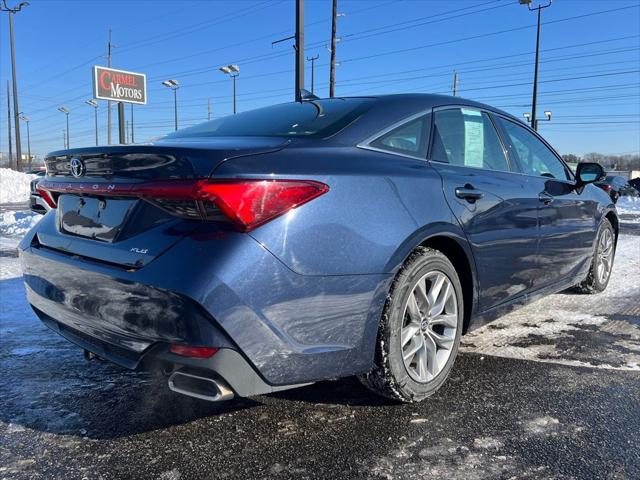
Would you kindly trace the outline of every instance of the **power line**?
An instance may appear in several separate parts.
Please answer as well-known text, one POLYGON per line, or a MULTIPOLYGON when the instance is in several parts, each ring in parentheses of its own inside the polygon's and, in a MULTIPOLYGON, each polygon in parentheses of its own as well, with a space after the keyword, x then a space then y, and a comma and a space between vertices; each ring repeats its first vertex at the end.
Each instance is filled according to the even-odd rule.
MULTIPOLYGON (((427 44, 408 48, 400 49, 374 54, 367 55, 344 60, 341 63, 358 61, 390 55, 404 53, 412 51, 455 43, 504 34, 536 27, 536 25, 528 25, 526 26, 517 27, 479 34, 446 41, 427 44)), ((588 13, 564 18, 546 22, 545 25, 555 24, 568 21, 589 17, 640 7, 639 5, 628 6, 588 13)))

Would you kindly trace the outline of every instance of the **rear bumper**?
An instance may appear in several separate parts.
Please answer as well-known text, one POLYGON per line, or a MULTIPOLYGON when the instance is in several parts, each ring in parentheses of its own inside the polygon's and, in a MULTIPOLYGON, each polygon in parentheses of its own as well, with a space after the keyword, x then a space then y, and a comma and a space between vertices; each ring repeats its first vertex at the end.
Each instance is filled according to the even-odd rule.
MULTIPOLYGON (((278 387, 272 386, 265 382, 250 364, 240 353, 229 347, 220 348, 211 358, 199 359, 184 357, 170 352, 168 343, 162 342, 153 343, 141 352, 136 352, 105 340, 103 335, 94 332, 94 336, 72 328, 66 324, 55 320, 41 311, 34 307, 36 313, 46 326, 78 346, 97 355, 101 358, 111 361, 126 368, 153 371, 176 372, 188 372, 198 374, 215 380, 230 387, 236 395, 243 397, 269 393, 288 388, 292 388, 299 385, 290 385, 278 387)), ((117 340, 111 336, 111 340, 117 340)))
POLYGON ((137 270, 127 269, 74 256, 40 246, 34 239, 38 229, 25 237, 19 248, 28 299, 42 320, 57 332, 84 348, 128 368, 144 368, 165 363, 178 367, 203 369, 220 376, 240 395, 262 393, 271 389, 364 372, 371 367, 379 317, 391 277, 387 275, 322 276, 301 276, 291 271, 248 235, 226 232, 190 234, 147 265, 137 270), (191 359, 172 354, 167 350, 171 343, 222 348, 211 359, 191 359))

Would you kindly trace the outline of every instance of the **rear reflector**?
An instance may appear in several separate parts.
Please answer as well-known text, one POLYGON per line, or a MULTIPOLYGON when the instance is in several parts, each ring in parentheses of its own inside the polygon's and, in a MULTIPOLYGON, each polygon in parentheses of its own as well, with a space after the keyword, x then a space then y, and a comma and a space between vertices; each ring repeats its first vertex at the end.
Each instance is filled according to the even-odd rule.
POLYGON ((219 349, 212 347, 202 347, 174 344, 170 345, 170 352, 177 355, 194 358, 209 358, 215 354, 219 349))
POLYGON ((38 182, 38 188, 45 200, 55 209, 55 194, 70 194, 113 197, 139 197, 177 216, 186 218, 208 220, 217 219, 221 213, 243 231, 249 231, 327 192, 330 188, 323 183, 307 180, 250 179, 226 180, 204 180, 173 180, 136 183, 95 184, 83 182, 60 182, 45 180, 38 182))

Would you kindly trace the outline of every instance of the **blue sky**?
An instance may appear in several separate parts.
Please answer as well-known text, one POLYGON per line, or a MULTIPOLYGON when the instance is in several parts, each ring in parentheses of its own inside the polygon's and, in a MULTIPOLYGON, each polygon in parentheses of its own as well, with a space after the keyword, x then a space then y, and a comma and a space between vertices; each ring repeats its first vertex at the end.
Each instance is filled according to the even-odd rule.
MULTIPOLYGON (((136 141, 146 140, 173 130, 173 96, 160 82, 173 77, 180 82, 179 99, 180 126, 192 125, 207 119, 207 99, 211 101, 214 117, 231 114, 231 80, 217 70, 222 64, 237 63, 242 68, 238 80, 238 111, 292 100, 294 59, 291 41, 272 46, 271 42, 294 33, 294 0, 249 1, 31 0, 31 5, 15 16, 15 29, 20 109, 31 118, 31 149, 39 155, 63 146, 64 115, 56 110, 64 104, 70 111, 70 138, 72 148, 94 144, 93 110, 83 102, 92 97, 91 66, 104 65, 109 27, 113 29, 113 67, 148 74, 148 105, 134 107, 136 141)), ((535 15, 515 0, 403 0, 390 1, 340 0, 338 35, 337 95, 351 95, 404 92, 450 93, 454 68, 459 71, 459 95, 503 108, 519 117, 530 109, 535 38, 535 15)), ((539 117, 545 109, 553 111, 553 122, 539 124, 541 133, 562 153, 638 153, 640 149, 640 2, 627 0, 557 0, 543 12, 539 97, 539 117)), ((306 0, 306 56, 320 55, 316 65, 316 94, 327 96, 331 0, 306 0)), ((4 12, 0 20, 0 150, 7 151, 6 81, 11 75, 8 42, 8 21, 4 12)), ((106 102, 99 102, 100 143, 106 143, 106 102)), ((26 131, 22 125, 23 149, 26 153, 26 131)), ((114 109, 113 139, 117 138, 114 109)), ((310 68, 307 69, 307 89, 310 83, 310 68)))

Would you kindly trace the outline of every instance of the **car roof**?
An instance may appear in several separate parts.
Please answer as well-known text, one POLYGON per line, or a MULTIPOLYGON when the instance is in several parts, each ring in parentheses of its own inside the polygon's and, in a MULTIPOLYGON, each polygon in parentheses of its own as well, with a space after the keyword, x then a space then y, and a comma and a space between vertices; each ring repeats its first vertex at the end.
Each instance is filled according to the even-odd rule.
POLYGON ((382 130, 385 126, 394 125, 414 115, 429 111, 434 108, 445 106, 465 106, 477 108, 497 113, 506 117, 515 122, 527 127, 526 123, 510 114, 492 106, 461 97, 437 94, 421 93, 404 93, 400 94, 393 94, 358 96, 346 96, 329 99, 318 98, 322 101, 337 101, 358 98, 373 99, 371 107, 354 123, 346 127, 333 138, 336 143, 341 143, 355 138, 359 140, 366 138, 382 130))

